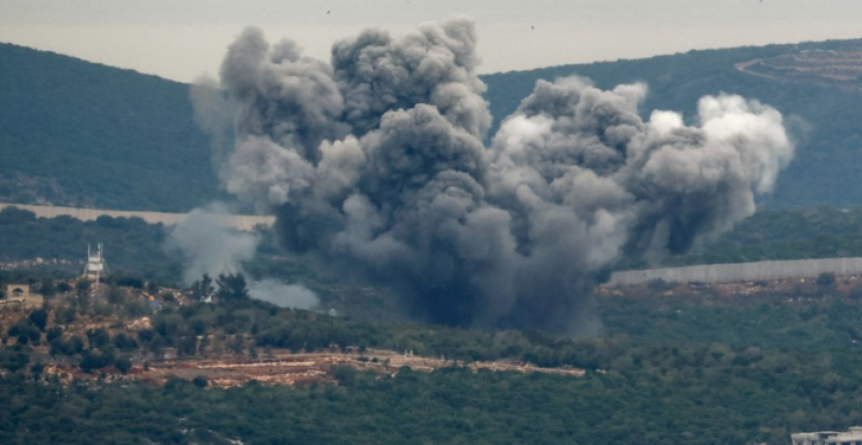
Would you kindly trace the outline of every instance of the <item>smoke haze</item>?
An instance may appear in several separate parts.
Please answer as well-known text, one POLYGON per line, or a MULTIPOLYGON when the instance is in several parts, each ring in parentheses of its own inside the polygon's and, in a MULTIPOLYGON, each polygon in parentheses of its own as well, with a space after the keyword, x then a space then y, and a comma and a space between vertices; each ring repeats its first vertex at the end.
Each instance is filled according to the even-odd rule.
MULTIPOLYGON (((242 262, 250 260, 255 256, 260 239, 255 234, 237 231, 219 224, 214 216, 228 214, 226 206, 218 204, 212 204, 204 208, 198 208, 189 213, 182 223, 176 225, 169 234, 165 247, 168 252, 177 254, 182 257, 184 266, 183 278, 185 286, 189 286, 206 274, 214 279, 220 274, 243 273, 242 262)), ((272 303, 278 306, 305 309, 316 309, 319 302, 317 296, 310 290, 299 284, 286 284, 273 279, 266 279, 259 281, 247 281, 249 297, 272 303)))
MULTIPOLYGON (((437 323, 479 326, 538 327, 566 333, 586 332, 594 328, 589 291, 597 276, 625 255, 684 252, 704 237, 724 231, 755 211, 754 194, 768 192, 794 153, 778 110, 730 94, 701 98, 696 125, 686 125, 681 114, 656 110, 645 122, 637 111, 648 90, 644 84, 622 85, 606 92, 577 77, 539 82, 515 113, 504 119, 489 148, 482 144, 492 120, 482 94, 486 87, 473 71, 478 63, 475 27, 468 19, 456 19, 437 24, 425 24, 406 36, 396 38, 374 29, 334 44, 330 63, 308 58, 289 40, 270 46, 258 29, 247 28, 229 48, 221 69, 221 82, 237 111, 234 117, 235 145, 219 172, 228 191, 264 212, 275 212, 284 245, 296 253, 318 256, 398 288, 413 315, 437 323)), ((206 114, 206 104, 195 102, 199 114, 206 114)))
POLYGON ((241 272, 241 262, 249 260, 254 257, 259 241, 254 234, 234 231, 226 227, 220 226, 212 216, 227 214, 227 209, 223 205, 214 204, 204 208, 198 208, 189 213, 183 221, 172 229, 166 241, 166 249, 181 256, 184 264, 183 281, 188 286, 206 274, 214 278, 220 274, 241 272))

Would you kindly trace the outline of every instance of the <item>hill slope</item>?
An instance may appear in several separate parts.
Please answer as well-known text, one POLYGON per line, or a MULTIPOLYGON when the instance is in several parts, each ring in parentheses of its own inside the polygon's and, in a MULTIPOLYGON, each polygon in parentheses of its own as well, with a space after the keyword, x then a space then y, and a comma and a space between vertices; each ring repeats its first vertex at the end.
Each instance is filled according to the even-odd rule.
MULTIPOLYGON (((0 43, 0 150, 0 201, 42 203, 139 210, 184 211, 215 198, 219 192, 210 161, 207 137, 194 126, 187 85, 14 45, 0 43)), ((691 119, 700 96, 723 92, 741 94, 781 109, 800 140, 797 158, 779 180, 774 194, 763 198, 763 203, 775 207, 823 205, 852 206, 862 202, 862 188, 856 186, 856 172, 862 170, 862 136, 856 116, 862 115, 862 90, 858 81, 862 68, 862 39, 799 44, 698 51, 646 59, 563 66, 482 76, 488 85, 486 97, 497 120, 511 113, 532 89, 536 80, 576 75, 592 78, 599 87, 610 88, 620 83, 640 81, 648 83, 651 93, 642 107, 644 116, 655 108, 682 111, 691 119)))
POLYGON ((139 73, 86 62, 69 57, 7 44, 0 44, 0 160, 0 200, 48 203, 109 208, 176 211, 187 210, 214 197, 217 191, 217 182, 211 166, 208 139, 194 124, 186 85, 139 73))

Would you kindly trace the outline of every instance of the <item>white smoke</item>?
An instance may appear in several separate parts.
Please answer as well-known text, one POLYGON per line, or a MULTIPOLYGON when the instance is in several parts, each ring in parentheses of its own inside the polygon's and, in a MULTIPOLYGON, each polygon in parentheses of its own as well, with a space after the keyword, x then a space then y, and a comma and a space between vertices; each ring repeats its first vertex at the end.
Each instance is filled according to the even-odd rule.
MULTIPOLYGON (((221 204, 215 203, 203 208, 198 208, 189 213, 184 220, 172 229, 166 241, 165 249, 182 257, 184 266, 183 281, 185 285, 189 286, 206 274, 214 279, 221 274, 229 274, 244 273, 242 263, 254 258, 261 239, 255 234, 237 231, 226 224, 226 218, 230 216, 226 207, 221 204)), ((312 309, 318 306, 319 300, 312 291, 299 284, 285 284, 273 279, 265 279, 258 281, 247 281, 249 297, 275 304, 281 307, 289 307, 301 309, 312 309)))
POLYGON ((506 117, 490 148, 481 143, 492 120, 481 94, 486 88, 476 75, 475 24, 463 18, 437 24, 427 24, 398 39, 375 29, 334 44, 331 63, 305 58, 289 40, 270 48, 259 29, 248 28, 229 49, 221 71, 221 83, 237 107, 234 148, 221 173, 228 190, 260 210, 276 212, 286 246, 294 252, 320 256, 399 287, 415 315, 439 322, 464 325, 534 326, 569 332, 587 330, 591 319, 589 291, 598 274, 624 256, 663 251, 682 253, 705 236, 722 232, 755 211, 754 194, 768 192, 794 153, 778 110, 730 94, 701 98, 697 125, 685 125, 681 114, 657 110, 644 122, 637 110, 648 90, 643 84, 622 85, 605 92, 576 77, 540 82, 512 116, 506 117))
POLYGON ((253 298, 263 301, 268 302, 280 307, 284 307, 309 310, 316 309, 319 307, 319 301, 316 295, 310 290, 300 284, 285 284, 279 281, 271 279, 264 279, 264 280, 252 282, 249 287, 249 295, 253 298))
POLYGON ((221 204, 212 204, 204 208, 198 208, 189 213, 184 220, 172 229, 166 241, 166 250, 177 253, 183 258, 183 283, 188 286, 206 274, 213 278, 222 273, 233 273, 242 272, 241 263, 254 257, 259 240, 254 234, 235 231, 219 222, 218 217, 228 215, 226 207, 221 204))

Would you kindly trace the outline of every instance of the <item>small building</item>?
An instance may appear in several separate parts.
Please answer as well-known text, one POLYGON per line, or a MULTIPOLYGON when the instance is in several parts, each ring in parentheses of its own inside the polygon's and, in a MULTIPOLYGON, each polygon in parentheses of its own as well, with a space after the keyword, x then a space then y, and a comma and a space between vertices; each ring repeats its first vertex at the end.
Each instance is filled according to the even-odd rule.
POLYGON ((10 284, 6 286, 4 300, 8 302, 24 302, 30 298, 30 289, 29 285, 23 284, 10 284))
POLYGON ((23 284, 8 284, 5 289, 5 293, 0 298, 0 308, 12 306, 18 307, 22 306, 27 307, 38 307, 42 305, 44 301, 43 296, 37 293, 31 292, 29 285, 23 284))
POLYGON ((845 432, 825 431, 817 432, 797 433, 791 434, 792 445, 862 445, 862 427, 859 426, 849 427, 849 430, 845 432))

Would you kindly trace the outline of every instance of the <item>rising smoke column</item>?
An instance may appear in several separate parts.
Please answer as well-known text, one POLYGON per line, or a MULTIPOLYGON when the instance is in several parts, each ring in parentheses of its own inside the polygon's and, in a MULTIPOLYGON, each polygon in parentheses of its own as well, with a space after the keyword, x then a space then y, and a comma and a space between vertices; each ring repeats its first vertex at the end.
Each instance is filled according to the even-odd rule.
POLYGON ((605 92, 578 78, 538 82, 534 91, 502 125, 490 148, 481 143, 491 122, 481 80, 473 73, 478 62, 474 24, 465 19, 426 25, 398 40, 374 29, 334 45, 331 64, 303 57, 290 41, 270 47, 258 30, 248 28, 229 49, 221 71, 222 83, 237 106, 235 149, 220 173, 228 190, 261 210, 275 211, 285 244, 295 252, 322 256, 399 288, 413 314, 432 321, 461 325, 539 327, 571 333, 589 328, 589 292, 597 273, 613 265, 622 255, 664 251, 683 252, 702 237, 725 230, 754 212, 754 193, 767 192, 793 153, 777 110, 734 96, 704 97, 699 104, 699 125, 687 126, 676 112, 656 112, 645 122, 636 110, 646 93, 645 85, 623 85, 605 92))

